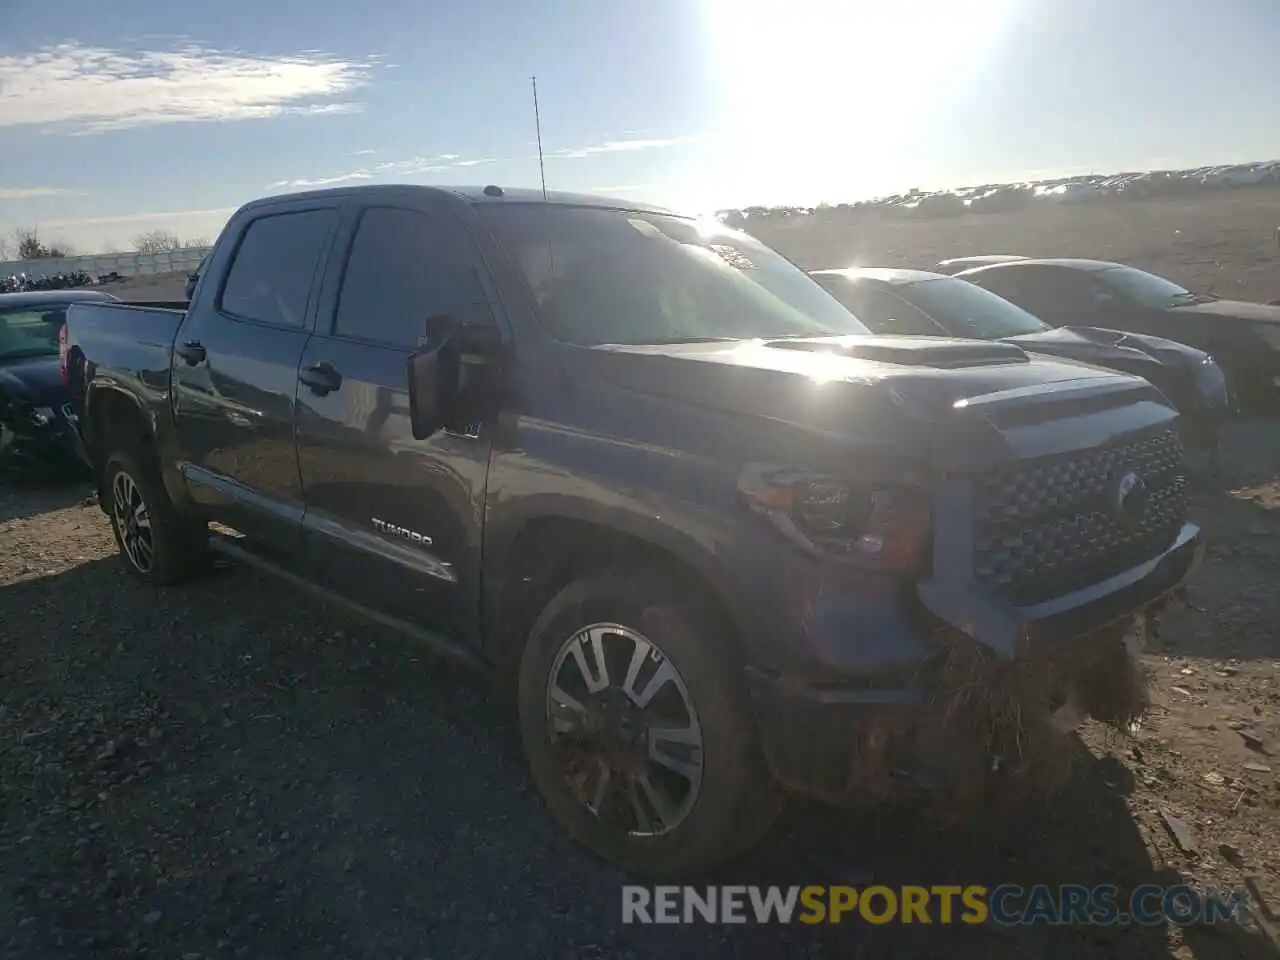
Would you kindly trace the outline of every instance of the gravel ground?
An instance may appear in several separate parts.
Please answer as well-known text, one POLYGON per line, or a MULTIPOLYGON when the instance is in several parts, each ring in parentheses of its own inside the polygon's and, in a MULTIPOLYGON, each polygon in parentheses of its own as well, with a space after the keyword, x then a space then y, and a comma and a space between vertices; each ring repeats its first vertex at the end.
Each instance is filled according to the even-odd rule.
MULTIPOLYGON (((1275 957, 1275 945, 1258 929, 1216 926, 1185 929, 841 927, 639 927, 620 924, 621 874, 578 851, 547 819, 529 786, 508 712, 483 685, 406 644, 242 569, 222 569, 203 582, 159 592, 137 584, 119 569, 107 522, 79 486, 42 490, 0 486, 0 811, 0 957, 448 957, 833 956, 1275 957)), ((1241 429, 1228 452, 1227 483, 1208 486, 1196 507, 1212 538, 1211 555, 1191 589, 1191 606, 1171 616, 1150 658, 1159 703, 1137 740, 1111 744, 1087 727, 1078 774, 1059 801, 1014 823, 973 823, 944 834, 898 810, 853 817, 798 802, 762 850, 708 883, 1095 883, 1190 882, 1235 887, 1248 875, 1280 907, 1280 599, 1274 575, 1280 554, 1280 427, 1241 429), (1193 832, 1197 852, 1180 851, 1163 821, 1167 812, 1193 832)))

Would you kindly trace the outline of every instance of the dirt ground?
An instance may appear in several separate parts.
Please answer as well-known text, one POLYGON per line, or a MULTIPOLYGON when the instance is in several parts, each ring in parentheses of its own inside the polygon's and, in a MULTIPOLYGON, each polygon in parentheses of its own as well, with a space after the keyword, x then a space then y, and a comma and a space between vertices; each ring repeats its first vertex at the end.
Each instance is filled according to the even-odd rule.
POLYGON ((171 272, 162 274, 140 275, 100 288, 121 300, 168 300, 183 299, 187 272, 171 272))
POLYGON ((900 214, 869 215, 849 224, 837 213, 795 220, 762 221, 748 230, 808 269, 850 266, 911 266, 928 268, 945 258, 988 253, 1085 257, 1126 262, 1202 291, 1210 287, 1221 297, 1265 301, 1280 297, 1280 253, 1274 234, 1280 223, 1280 186, 1157 200, 1074 204, 1036 204, 1016 212, 971 214, 950 218, 914 220, 900 214))
MULTIPOLYGON (((528 783, 507 708, 479 683, 380 631, 241 569, 222 569, 202 582, 158 592, 135 583, 120 570, 107 523, 80 485, 39 489, 12 483, 0 487, 0 958, 293 957, 841 957, 1248 958, 1277 956, 1276 924, 1177 928, 1025 927, 639 927, 620 924, 622 874, 579 852, 546 817, 528 783)), ((1229 437, 1220 478, 1198 477, 1195 514, 1209 536, 1208 558, 1191 583, 1189 605, 1169 612, 1148 656, 1156 705, 1135 738, 1118 742, 1086 725, 1075 775, 1062 797, 1013 821, 979 822, 941 833, 904 810, 847 814, 797 802, 761 850, 706 883, 989 884, 1195 884, 1233 890, 1248 880, 1280 912, 1280 424, 1240 424, 1229 437), (1166 817, 1185 828, 1180 846, 1166 817)), ((1280 203, 1268 214, 1236 209, 1232 217, 1148 210, 1164 236, 1143 241, 1153 260, 1168 255, 1172 225, 1183 221, 1203 239, 1220 233, 1261 239, 1230 249, 1242 267, 1213 274, 1259 297, 1271 294, 1262 279, 1280 203)), ((1025 234, 936 238, 918 259, 985 250, 1042 252, 1025 234)), ((915 223, 880 248, 905 250, 915 223)), ((1077 239, 1061 252, 1100 249, 1077 239)), ((847 237, 839 257, 866 244, 847 237)), ((116 295, 169 298, 167 291, 116 295)))

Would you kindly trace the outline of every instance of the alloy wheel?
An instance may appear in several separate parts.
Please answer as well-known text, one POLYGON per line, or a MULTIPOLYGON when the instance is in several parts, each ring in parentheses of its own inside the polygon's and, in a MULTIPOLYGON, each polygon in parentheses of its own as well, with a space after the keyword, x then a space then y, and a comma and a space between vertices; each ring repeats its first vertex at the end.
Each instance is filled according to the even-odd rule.
POLYGON ((112 485, 112 512, 122 547, 128 559, 138 572, 144 574, 150 573, 154 564, 154 542, 152 533, 150 513, 138 485, 128 473, 120 471, 115 474, 112 485))
POLYGON ((651 640, 634 630, 616 623, 594 623, 578 631, 561 646, 551 668, 546 691, 546 721, 556 763, 577 800, 606 825, 635 837, 661 836, 677 828, 689 816, 700 794, 703 771, 703 741, 698 715, 684 680, 676 667, 651 640))

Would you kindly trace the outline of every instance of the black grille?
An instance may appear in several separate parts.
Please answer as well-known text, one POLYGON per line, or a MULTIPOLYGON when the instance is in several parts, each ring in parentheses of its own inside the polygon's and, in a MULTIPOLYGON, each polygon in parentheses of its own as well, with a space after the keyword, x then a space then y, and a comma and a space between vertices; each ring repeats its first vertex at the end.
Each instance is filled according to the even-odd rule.
POLYGON ((1096 583, 1150 559, 1171 545, 1187 516, 1188 485, 1181 445, 1175 431, 1166 431, 1151 437, 1122 445, 1027 462, 996 471, 982 478, 975 489, 975 575, 978 581, 1020 605, 1041 602, 1096 583), (1139 475, 1146 487, 1146 507, 1126 522, 1116 516, 1107 501, 1120 476, 1129 471, 1139 475))

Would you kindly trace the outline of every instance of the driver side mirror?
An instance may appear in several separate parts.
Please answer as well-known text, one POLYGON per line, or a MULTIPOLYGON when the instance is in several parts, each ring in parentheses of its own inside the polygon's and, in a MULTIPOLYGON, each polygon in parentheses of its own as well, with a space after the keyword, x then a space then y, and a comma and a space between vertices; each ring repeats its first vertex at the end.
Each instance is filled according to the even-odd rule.
POLYGON ((461 371, 459 337, 462 324, 456 316, 441 314, 426 319, 420 347, 407 358, 408 395, 412 433, 416 440, 426 439, 438 431, 449 421, 453 406, 459 392, 461 371))

